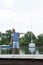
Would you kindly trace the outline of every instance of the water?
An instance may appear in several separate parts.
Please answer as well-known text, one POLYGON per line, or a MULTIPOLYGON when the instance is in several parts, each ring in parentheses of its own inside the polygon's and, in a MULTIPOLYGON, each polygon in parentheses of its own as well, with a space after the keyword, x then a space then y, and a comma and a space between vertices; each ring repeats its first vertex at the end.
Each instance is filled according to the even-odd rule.
POLYGON ((36 49, 36 47, 35 43, 29 43, 28 47, 30 47, 28 49, 32 55, 35 51, 36 49))
POLYGON ((39 50, 37 49, 35 53, 35 54, 39 54, 39 50))
MULTIPOLYGON (((21 47, 21 52, 20 50, 21 54, 38 54, 39 54, 39 50, 37 48, 35 49, 36 48, 31 49, 33 48, 23 47, 25 48, 21 47), (30 52, 30 50, 31 50, 31 51, 30 52), (33 51, 34 51, 34 52, 33 53, 33 51), (24 52, 25 53, 23 53, 23 52, 24 52)), ((40 52, 41 52, 41 51, 40 50, 40 52)))
MULTIPOLYGON (((20 48, 20 54, 32 54, 27 46, 23 46, 21 47, 20 48)), ((12 49, 7 48, 9 49, 4 48, 2 49, 0 49, 0 54, 12 54, 12 49)), ((33 54, 43 54, 43 47, 36 47, 36 48, 33 54)), ((31 47, 31 49, 32 49, 32 48, 31 47)))

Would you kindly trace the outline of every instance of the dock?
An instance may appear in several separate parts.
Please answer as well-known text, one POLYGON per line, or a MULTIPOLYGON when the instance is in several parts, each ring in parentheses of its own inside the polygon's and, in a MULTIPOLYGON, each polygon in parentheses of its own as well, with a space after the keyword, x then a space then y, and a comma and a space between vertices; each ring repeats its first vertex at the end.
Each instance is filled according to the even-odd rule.
POLYGON ((34 54, 32 55, 31 53, 30 55, 26 54, 27 55, 23 54, 22 55, 16 54, 0 54, 0 59, 4 58, 4 59, 8 58, 6 59, 43 59, 43 55, 41 54, 36 55, 34 54))
POLYGON ((4 55, 0 54, 0 65, 43 65, 43 55, 38 54, 40 55, 31 55, 33 54, 29 55, 22 55, 10 54, 6 54, 8 55, 4 54, 4 55))

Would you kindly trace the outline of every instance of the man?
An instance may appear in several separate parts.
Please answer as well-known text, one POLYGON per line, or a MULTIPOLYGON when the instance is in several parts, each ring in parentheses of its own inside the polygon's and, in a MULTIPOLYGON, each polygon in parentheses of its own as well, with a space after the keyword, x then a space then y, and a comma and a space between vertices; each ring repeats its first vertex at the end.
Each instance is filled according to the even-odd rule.
POLYGON ((15 32, 15 31, 14 27, 12 30, 13 34, 11 36, 11 43, 13 43, 13 48, 12 52, 14 55, 15 51, 15 48, 19 49, 18 50, 18 54, 20 54, 20 50, 19 43, 19 34, 25 34, 23 33, 19 33, 15 32))

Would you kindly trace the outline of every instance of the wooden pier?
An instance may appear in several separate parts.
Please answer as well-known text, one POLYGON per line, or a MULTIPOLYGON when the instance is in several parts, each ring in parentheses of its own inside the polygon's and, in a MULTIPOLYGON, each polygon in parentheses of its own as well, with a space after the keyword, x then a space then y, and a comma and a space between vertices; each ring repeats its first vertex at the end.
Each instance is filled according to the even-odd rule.
POLYGON ((14 54, 11 55, 6 54, 8 55, 2 55, 1 53, 0 58, 0 65, 43 65, 43 55, 12 55, 14 54))

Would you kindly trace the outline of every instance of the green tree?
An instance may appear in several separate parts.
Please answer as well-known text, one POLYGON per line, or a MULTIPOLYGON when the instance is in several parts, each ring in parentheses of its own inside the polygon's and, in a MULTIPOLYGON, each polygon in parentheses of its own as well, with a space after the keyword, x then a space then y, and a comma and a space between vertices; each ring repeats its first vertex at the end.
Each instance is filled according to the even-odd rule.
POLYGON ((6 33, 7 39, 10 43, 12 31, 11 30, 7 30, 6 33))
POLYGON ((12 34, 12 31, 11 30, 6 30, 6 34, 10 34, 8 35, 12 34))
POLYGON ((11 30, 7 30, 6 33, 1 33, 1 36, 0 34, 1 39, 0 43, 1 45, 5 44, 9 44, 11 39, 11 35, 12 31, 11 30))
POLYGON ((36 37, 38 37, 36 41, 36 44, 43 44, 43 34, 41 34, 36 37))
POLYGON ((33 33, 29 31, 30 32, 27 32, 24 36, 20 38, 20 45, 29 45, 27 44, 31 43, 31 41, 32 39, 34 43, 36 38, 35 35, 33 33))

